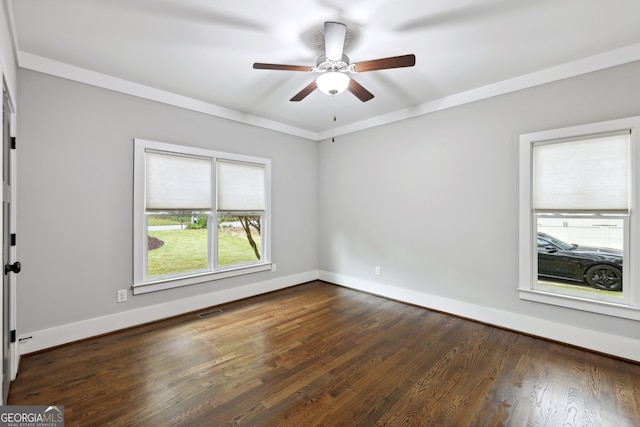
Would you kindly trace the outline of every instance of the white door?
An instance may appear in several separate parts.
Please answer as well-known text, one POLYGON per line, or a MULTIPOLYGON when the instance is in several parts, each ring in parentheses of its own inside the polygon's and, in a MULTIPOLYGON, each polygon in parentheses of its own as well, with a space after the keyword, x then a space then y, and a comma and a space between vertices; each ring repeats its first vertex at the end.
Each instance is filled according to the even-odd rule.
POLYGON ((11 129, 11 111, 8 94, 3 86, 3 124, 2 128, 3 146, 2 152, 3 202, 2 215, 3 235, 2 239, 3 265, 2 271, 3 275, 2 310, 2 353, 3 357, 2 370, 2 401, 5 405, 12 377, 12 344, 15 340, 15 332, 12 327, 12 290, 14 275, 20 271, 21 266, 19 262, 12 262, 12 248, 15 244, 14 235, 12 235, 11 219, 12 211, 12 193, 11 189, 13 169, 11 152, 12 148, 11 129))

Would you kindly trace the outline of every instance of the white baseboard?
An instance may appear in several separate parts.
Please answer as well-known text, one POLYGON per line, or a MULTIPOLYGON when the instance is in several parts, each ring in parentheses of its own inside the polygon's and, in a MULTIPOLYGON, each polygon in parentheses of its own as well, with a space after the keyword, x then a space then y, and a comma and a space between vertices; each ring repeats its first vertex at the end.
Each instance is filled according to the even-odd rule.
POLYGON ((364 280, 320 270, 318 279, 353 289, 411 304, 452 314, 496 326, 564 343, 626 359, 640 362, 640 341, 607 333, 603 333, 519 314, 464 302, 397 287, 364 280))
POLYGON ((100 317, 25 334, 19 336, 19 355, 26 354, 83 339, 217 305, 293 286, 318 279, 353 289, 419 306, 444 312, 489 324, 627 359, 640 362, 640 341, 607 333, 603 333, 523 315, 437 296, 324 271, 316 270, 213 292, 206 294, 100 317))
POLYGON ((19 354, 22 355, 83 339, 150 322, 253 296, 293 286, 318 279, 318 271, 315 270, 245 285, 234 288, 225 289, 205 294, 132 310, 94 318, 74 323, 28 333, 19 336, 19 354))

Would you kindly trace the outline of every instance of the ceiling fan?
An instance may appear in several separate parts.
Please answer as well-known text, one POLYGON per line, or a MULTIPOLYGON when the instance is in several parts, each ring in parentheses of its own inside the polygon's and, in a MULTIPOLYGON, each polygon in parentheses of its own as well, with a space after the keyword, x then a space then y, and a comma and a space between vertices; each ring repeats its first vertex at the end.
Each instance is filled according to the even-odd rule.
POLYGON ((317 88, 324 93, 331 95, 336 95, 348 90, 363 102, 369 101, 374 95, 346 74, 405 67, 411 67, 415 65, 415 55, 413 54, 370 60, 351 64, 349 58, 343 52, 347 28, 345 24, 329 21, 324 23, 325 54, 321 55, 317 58, 315 67, 292 65, 287 65, 263 63, 254 63, 252 68, 257 69, 314 72, 320 74, 317 78, 289 100, 296 102, 302 100, 317 88))

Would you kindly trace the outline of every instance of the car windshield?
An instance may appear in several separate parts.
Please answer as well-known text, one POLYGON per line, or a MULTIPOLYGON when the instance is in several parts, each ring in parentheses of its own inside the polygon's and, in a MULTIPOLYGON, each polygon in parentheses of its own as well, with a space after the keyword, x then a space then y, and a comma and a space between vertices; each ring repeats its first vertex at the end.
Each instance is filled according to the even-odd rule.
POLYGON ((578 246, 576 245, 572 245, 557 239, 549 235, 543 235, 542 238, 552 244, 562 249, 563 250, 569 250, 573 249, 578 246))

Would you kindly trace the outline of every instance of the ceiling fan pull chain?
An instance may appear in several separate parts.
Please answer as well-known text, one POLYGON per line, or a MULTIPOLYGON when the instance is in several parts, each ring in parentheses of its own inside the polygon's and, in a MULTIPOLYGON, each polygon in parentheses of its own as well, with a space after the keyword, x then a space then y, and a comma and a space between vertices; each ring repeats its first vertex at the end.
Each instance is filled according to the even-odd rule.
POLYGON ((335 143, 335 124, 337 119, 336 115, 335 98, 332 100, 333 110, 333 119, 332 136, 332 142, 335 143))
POLYGON ((336 117, 334 114, 333 121, 334 119, 334 124, 332 130, 332 142, 335 142, 335 125, 336 117))

